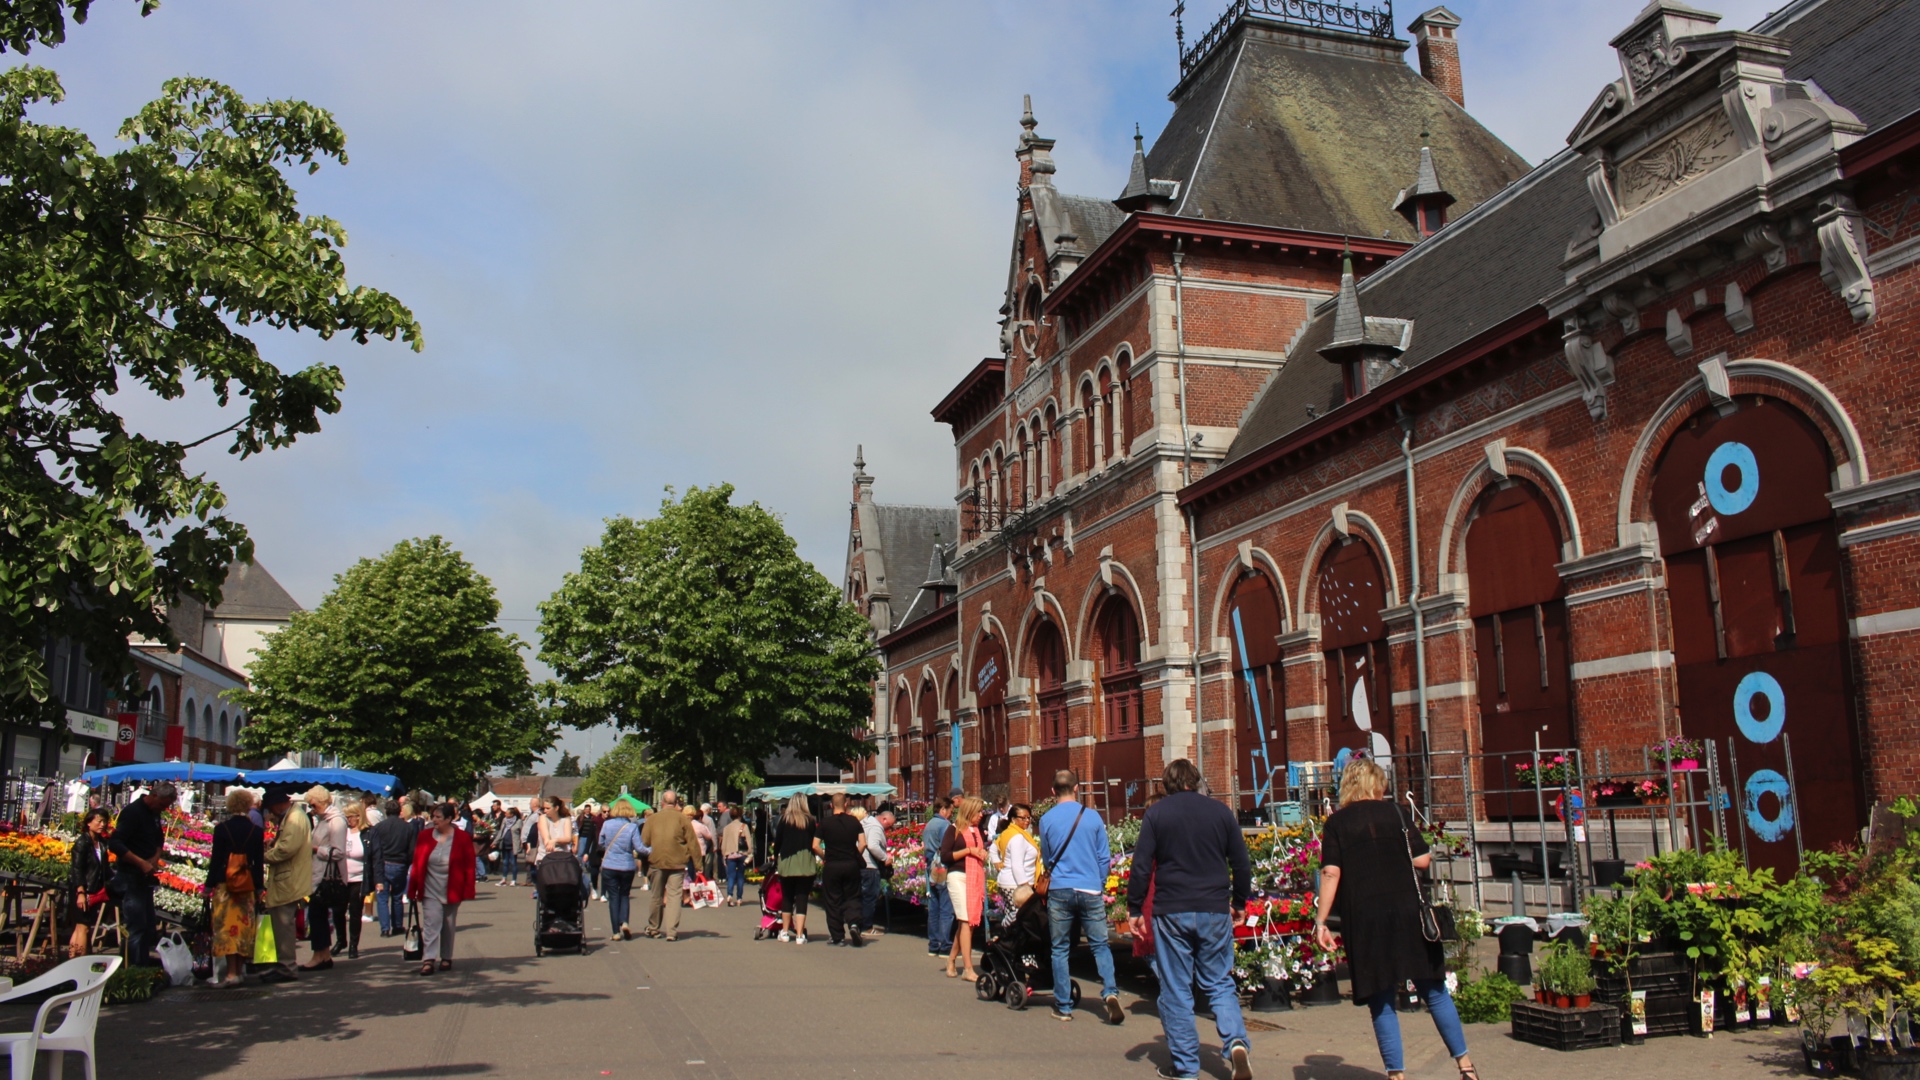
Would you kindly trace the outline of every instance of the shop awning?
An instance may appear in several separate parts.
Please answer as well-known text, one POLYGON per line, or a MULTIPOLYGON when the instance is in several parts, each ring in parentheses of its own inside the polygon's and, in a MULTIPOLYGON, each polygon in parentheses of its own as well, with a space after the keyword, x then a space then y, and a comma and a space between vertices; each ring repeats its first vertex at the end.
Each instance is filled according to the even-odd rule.
POLYGON ((895 785, 888 784, 869 784, 825 782, 758 788, 751 790, 746 796, 746 801, 777 801, 791 798, 794 794, 819 795, 845 794, 859 796, 890 796, 896 793, 895 785))
POLYGON ((165 762, 127 765, 93 770, 83 773, 81 779, 90 786, 129 783, 148 783, 160 781, 187 782, 234 783, 244 777, 240 771, 229 767, 201 763, 169 761, 165 762))

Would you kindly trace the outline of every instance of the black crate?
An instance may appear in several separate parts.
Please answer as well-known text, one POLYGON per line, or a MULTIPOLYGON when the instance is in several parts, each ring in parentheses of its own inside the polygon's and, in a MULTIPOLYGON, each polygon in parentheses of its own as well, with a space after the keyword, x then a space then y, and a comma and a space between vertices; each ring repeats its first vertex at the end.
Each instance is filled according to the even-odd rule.
POLYGON ((1622 1028, 1619 1010, 1612 1006, 1595 1004, 1579 1008, 1562 1009, 1533 1002, 1517 1002, 1511 1006, 1512 1036, 1519 1040, 1563 1051, 1619 1046, 1622 1028))

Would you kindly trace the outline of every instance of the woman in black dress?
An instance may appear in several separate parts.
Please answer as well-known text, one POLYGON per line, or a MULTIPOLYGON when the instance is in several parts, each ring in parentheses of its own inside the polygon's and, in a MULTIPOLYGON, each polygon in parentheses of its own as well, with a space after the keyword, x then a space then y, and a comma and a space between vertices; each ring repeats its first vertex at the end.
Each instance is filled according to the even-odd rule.
POLYGON ((1330 913, 1339 913, 1351 976, 1353 1004, 1368 1006, 1389 1080, 1404 1080, 1404 1064, 1395 998, 1410 979, 1422 997, 1464 1080, 1479 1080, 1468 1055, 1463 1029, 1445 983, 1446 967, 1442 945, 1424 940, 1419 905, 1424 902, 1416 887, 1415 870, 1429 866, 1428 845, 1386 793, 1386 776, 1379 765, 1364 757, 1349 764, 1342 776, 1339 810, 1326 821, 1321 854, 1321 880, 1314 939, 1323 949, 1333 949, 1336 939, 1325 923, 1330 913))
POLYGON ((103 907, 110 905, 107 883, 110 873, 107 843, 110 821, 108 810, 96 807, 88 811, 82 820, 78 836, 72 846, 69 878, 70 916, 73 926, 68 956, 82 956, 89 952, 91 924, 98 918, 103 907))

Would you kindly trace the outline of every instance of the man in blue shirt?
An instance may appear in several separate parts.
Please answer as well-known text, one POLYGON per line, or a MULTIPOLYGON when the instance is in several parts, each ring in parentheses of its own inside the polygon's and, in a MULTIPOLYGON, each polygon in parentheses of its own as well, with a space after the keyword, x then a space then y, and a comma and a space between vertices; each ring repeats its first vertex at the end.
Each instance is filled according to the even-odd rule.
POLYGON ((1153 890, 1154 969, 1160 985, 1158 1004, 1172 1063, 1159 1074, 1172 1080, 1198 1080, 1201 1058, 1193 1011, 1193 988, 1197 983, 1209 998, 1219 1034, 1235 1080, 1251 1080, 1249 1040, 1232 975, 1235 926, 1243 922, 1251 884, 1249 854, 1235 814, 1226 804, 1198 793, 1202 774, 1184 757, 1167 764, 1162 778, 1166 796, 1146 811, 1134 855, 1136 872, 1130 878, 1127 899, 1132 933, 1137 937, 1147 930, 1142 913, 1150 886, 1153 890))
POLYGON ((1109 944, 1104 889, 1112 861, 1107 830, 1099 814, 1076 802, 1077 773, 1065 768, 1054 774, 1053 789, 1058 803, 1042 817, 1039 827, 1043 863, 1049 880, 1048 900, 1054 982, 1054 1017, 1065 1022, 1073 1019, 1070 991, 1069 956, 1076 920, 1088 939, 1102 983, 1102 999, 1107 1022, 1118 1026, 1126 1017, 1120 1005, 1109 944))
POLYGON ((944 880, 944 873, 939 857, 940 848, 951 825, 952 803, 948 797, 938 797, 932 805, 936 815, 929 820, 923 831, 923 846, 928 872, 928 954, 945 960, 953 946, 954 914, 951 899, 944 880))

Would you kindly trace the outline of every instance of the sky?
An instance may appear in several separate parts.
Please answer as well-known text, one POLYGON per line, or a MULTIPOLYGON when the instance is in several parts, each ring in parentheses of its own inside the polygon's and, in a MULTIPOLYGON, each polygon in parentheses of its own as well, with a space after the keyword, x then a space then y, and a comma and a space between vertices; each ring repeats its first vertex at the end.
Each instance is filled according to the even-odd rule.
MULTIPOLYGON (((1041 134, 1056 139, 1057 183, 1066 192, 1115 195, 1124 187, 1136 121, 1151 140, 1167 120, 1177 65, 1169 0, 733 3, 296 0, 172 0, 144 19, 133 0, 96 0, 90 21, 26 60, 58 71, 69 97, 35 117, 85 130, 101 144, 172 75, 215 77, 252 99, 299 98, 330 110, 347 131, 350 163, 297 179, 303 209, 343 223, 352 282, 387 289, 409 304, 425 328, 426 351, 267 333, 262 352, 285 368, 332 361, 347 375, 343 411, 293 447, 241 462, 210 445, 191 460, 220 482, 256 541, 256 557, 308 608, 347 566, 409 537, 443 534, 498 586, 505 627, 533 641, 537 609, 614 515, 652 516, 667 490, 727 483, 780 515, 805 556, 836 584, 842 579, 853 456, 861 444, 881 501, 944 505, 956 490, 951 437, 927 412, 996 342, 1018 179, 1014 152, 1023 94, 1031 94, 1041 134)), ((1619 66, 1607 42, 1633 19, 1641 0, 1448 0, 1458 15, 1467 109, 1532 163, 1548 158, 1619 66)), ((150 432, 196 438, 225 424, 206 394, 168 405, 126 392, 125 410, 150 432)), ((592 760, 615 740, 606 730, 568 733, 561 745, 592 760)), ((1743 29, 1783 1, 1708 4, 1743 29)), ((1186 25, 1190 41, 1224 11, 1228 0, 1190 0, 1186 25)), ((1420 8, 1402 4, 1401 30, 1420 8)))

